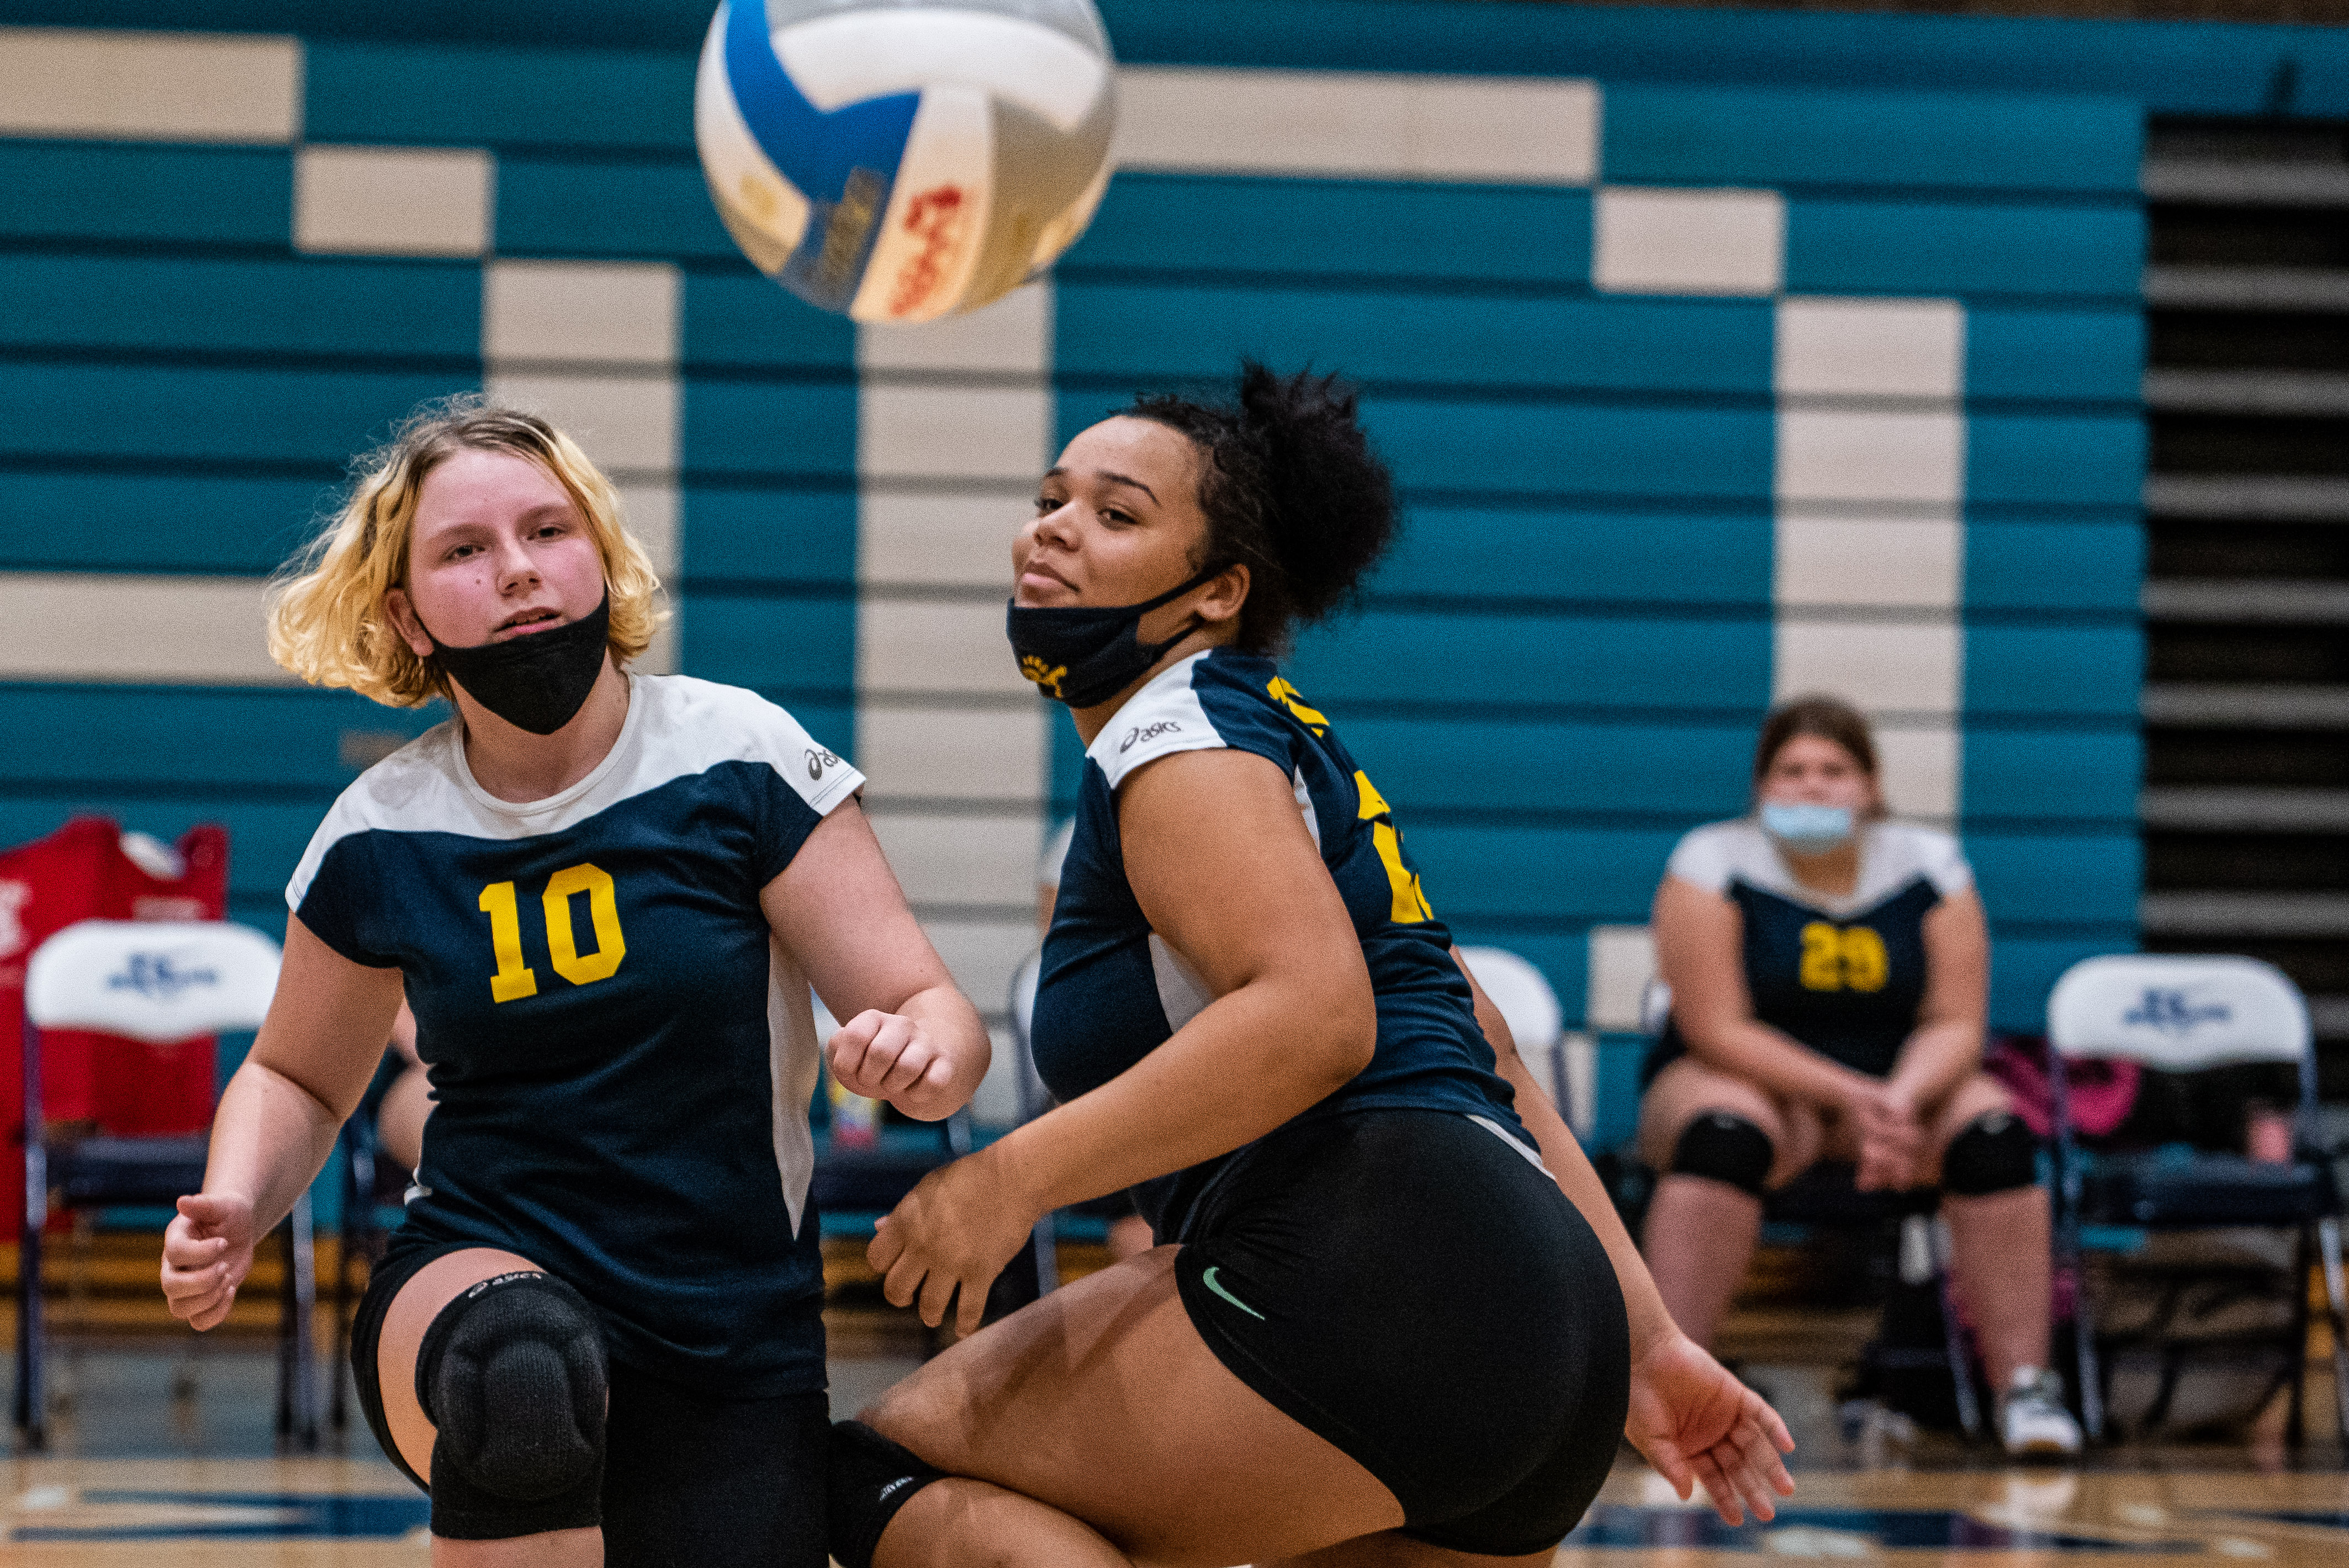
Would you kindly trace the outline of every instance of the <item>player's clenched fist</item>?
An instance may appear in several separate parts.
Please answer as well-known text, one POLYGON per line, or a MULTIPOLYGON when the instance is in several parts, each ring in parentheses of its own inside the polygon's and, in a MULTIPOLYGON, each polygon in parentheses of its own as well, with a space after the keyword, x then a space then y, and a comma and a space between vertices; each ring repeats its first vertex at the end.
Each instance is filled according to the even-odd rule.
POLYGON ((937 1120, 958 1108, 953 1097, 953 1062, 928 1039, 920 1022, 905 1016, 869 1009, 854 1016, 831 1037, 828 1051, 833 1077, 846 1090, 869 1098, 885 1099, 907 1115, 921 1119, 937 1120))
POLYGON ((177 1200, 178 1213, 165 1231, 160 1284, 172 1314, 201 1331, 214 1326, 227 1317, 238 1287, 252 1267, 255 1242, 252 1200, 236 1194, 195 1194, 177 1200))

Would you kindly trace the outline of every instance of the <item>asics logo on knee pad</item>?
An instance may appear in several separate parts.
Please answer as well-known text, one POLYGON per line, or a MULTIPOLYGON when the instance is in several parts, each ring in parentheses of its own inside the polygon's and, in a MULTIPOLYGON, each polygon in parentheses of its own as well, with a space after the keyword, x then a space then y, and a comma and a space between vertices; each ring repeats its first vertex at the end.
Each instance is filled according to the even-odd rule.
POLYGON ((591 1309, 572 1287, 542 1273, 519 1271, 480 1282, 452 1301, 430 1324, 418 1357, 416 1377, 418 1399, 438 1430, 432 1456, 433 1532, 452 1538, 500 1539, 595 1522, 604 1459, 607 1376, 601 1329, 591 1309))

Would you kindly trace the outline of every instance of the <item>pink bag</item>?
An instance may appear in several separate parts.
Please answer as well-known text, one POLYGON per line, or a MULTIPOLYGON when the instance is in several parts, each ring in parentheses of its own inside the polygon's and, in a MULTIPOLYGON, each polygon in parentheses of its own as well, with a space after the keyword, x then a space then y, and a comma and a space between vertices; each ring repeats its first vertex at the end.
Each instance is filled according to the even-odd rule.
MULTIPOLYGON (((2075 1131, 2089 1137, 2107 1136, 2119 1127, 2132 1109, 2139 1086, 2140 1069, 2135 1061, 2087 1058, 2069 1062, 2066 1074, 2070 1116, 2075 1131)), ((2016 1112, 2037 1137, 2049 1138, 2054 1130, 2053 1088, 2049 1075, 2046 1040, 2037 1036, 2005 1035, 1994 1037, 1984 1061, 1984 1070, 2010 1091, 2016 1112)))

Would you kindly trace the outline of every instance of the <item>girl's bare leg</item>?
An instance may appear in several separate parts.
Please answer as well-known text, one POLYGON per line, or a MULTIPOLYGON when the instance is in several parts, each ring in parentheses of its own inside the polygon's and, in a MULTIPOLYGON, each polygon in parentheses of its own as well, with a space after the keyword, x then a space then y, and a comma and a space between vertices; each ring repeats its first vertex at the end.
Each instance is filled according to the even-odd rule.
POLYGON ((1275 1408, 1222 1365, 1198 1336, 1176 1295, 1174 1246, 1158 1248, 1066 1287, 948 1350, 889 1392, 860 1418, 953 1478, 919 1491, 881 1534, 874 1568, 985 1568, 1011 1563, 1117 1568, 1131 1563, 1178 1568, 1219 1568, 1301 1555, 1402 1525, 1402 1509, 1384 1485, 1336 1447, 1275 1408))
MULTIPOLYGON (((538 1271, 538 1265, 516 1254, 492 1248, 470 1248, 433 1259, 404 1284, 388 1310, 378 1341, 378 1367, 387 1424, 404 1460, 418 1475, 430 1480, 430 1460, 437 1431, 416 1398, 415 1364, 429 1324, 452 1299, 478 1282, 516 1271, 538 1271)), ((602 1531, 584 1527, 495 1541, 455 1540, 431 1537, 432 1568, 600 1568, 604 1559, 602 1531)))

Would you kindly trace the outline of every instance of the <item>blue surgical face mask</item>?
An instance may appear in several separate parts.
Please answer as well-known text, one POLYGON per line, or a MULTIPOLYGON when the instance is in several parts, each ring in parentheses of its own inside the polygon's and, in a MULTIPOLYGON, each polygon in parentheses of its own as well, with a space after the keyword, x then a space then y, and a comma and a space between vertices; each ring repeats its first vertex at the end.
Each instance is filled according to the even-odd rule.
POLYGON ((1764 831, 1783 847, 1797 854, 1819 854, 1837 849, 1849 841, 1853 831, 1853 814, 1850 808, 1813 803, 1765 801, 1761 805, 1759 814, 1764 831))

